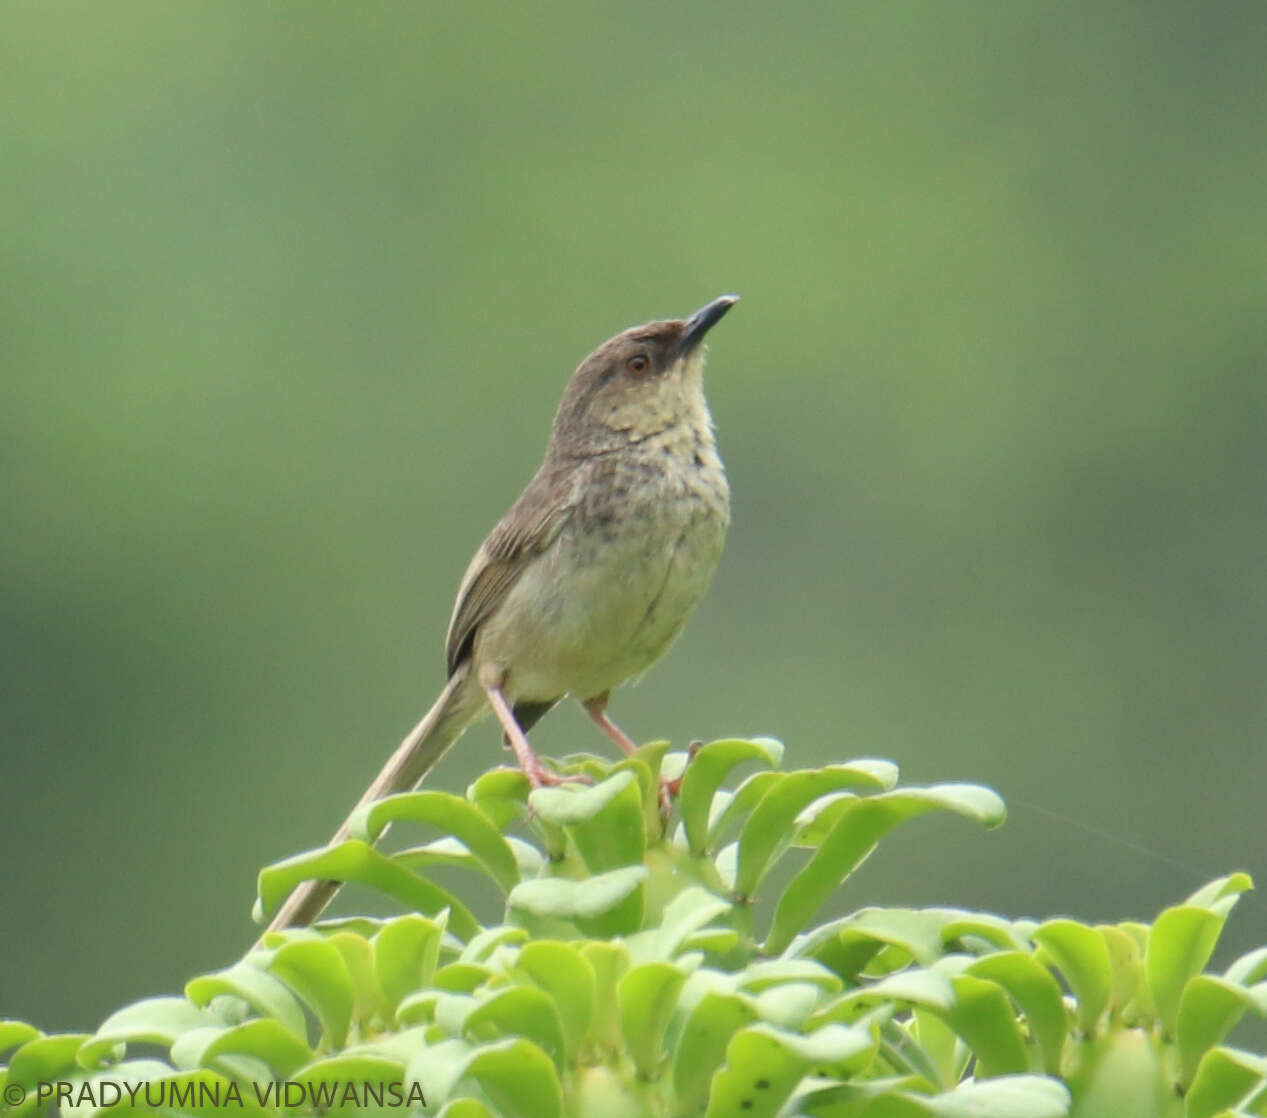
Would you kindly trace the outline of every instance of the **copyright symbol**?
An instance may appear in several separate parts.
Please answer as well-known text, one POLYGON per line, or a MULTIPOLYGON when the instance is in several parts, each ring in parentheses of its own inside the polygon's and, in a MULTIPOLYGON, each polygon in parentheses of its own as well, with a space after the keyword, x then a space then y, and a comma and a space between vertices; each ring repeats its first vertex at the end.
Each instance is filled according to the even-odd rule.
POLYGON ((3 1097, 5 1102, 8 1106, 16 1108, 25 1100, 26 1095, 26 1091, 20 1084, 14 1083, 8 1083, 3 1090, 3 1097))

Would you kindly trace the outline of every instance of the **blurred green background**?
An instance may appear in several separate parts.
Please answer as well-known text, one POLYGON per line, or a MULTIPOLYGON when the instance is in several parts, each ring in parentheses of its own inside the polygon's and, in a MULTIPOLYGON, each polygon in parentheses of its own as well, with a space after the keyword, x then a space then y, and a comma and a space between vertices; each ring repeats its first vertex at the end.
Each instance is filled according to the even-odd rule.
MULTIPOLYGON (((725 290, 744 300, 713 337, 710 393, 734 490, 734 528, 714 589, 674 652, 612 711, 636 737, 781 736, 797 766, 864 754, 895 758, 908 780, 981 779, 1010 800, 1010 823, 989 835, 956 820, 922 820, 891 840, 837 902, 981 905, 1013 914, 1148 918, 1214 874, 1242 867, 1265 879, 1267 268, 1267 6, 1245 3, 497 4, 9 3, 0 8, 0 366, 3 827, 0 1011, 53 1027, 91 1027, 115 1007, 231 961, 250 943, 254 873, 263 864, 323 841, 442 683, 441 645, 453 593, 471 552, 535 468, 563 381, 592 345, 635 321, 686 313, 725 290)), ((434 774, 453 790, 502 756, 492 725, 481 725, 434 774)), ((534 737, 546 753, 603 745, 572 708, 546 720, 534 737)), ((1229 950, 1267 941, 1267 907, 1252 901, 1231 922, 1229 950)))

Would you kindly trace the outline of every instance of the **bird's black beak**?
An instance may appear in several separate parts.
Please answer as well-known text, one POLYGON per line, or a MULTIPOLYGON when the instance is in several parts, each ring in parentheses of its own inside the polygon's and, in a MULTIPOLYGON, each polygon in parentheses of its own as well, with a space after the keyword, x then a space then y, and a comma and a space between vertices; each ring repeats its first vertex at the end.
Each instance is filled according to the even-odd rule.
POLYGON ((686 327, 680 342, 680 352, 685 355, 697 347, 707 333, 729 310, 740 298, 735 295, 724 295, 715 299, 686 319, 686 327))

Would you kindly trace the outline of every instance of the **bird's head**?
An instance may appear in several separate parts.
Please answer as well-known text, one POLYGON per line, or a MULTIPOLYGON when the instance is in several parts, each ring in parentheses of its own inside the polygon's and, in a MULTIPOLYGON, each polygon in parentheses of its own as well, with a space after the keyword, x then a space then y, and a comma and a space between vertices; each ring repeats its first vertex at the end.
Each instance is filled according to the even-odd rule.
POLYGON ((565 390, 555 417, 551 443, 556 454, 585 454, 643 440, 682 424, 709 423, 703 393, 704 337, 738 300, 737 296, 727 295, 717 298, 687 318, 656 321, 632 327, 603 343, 581 362, 565 390))

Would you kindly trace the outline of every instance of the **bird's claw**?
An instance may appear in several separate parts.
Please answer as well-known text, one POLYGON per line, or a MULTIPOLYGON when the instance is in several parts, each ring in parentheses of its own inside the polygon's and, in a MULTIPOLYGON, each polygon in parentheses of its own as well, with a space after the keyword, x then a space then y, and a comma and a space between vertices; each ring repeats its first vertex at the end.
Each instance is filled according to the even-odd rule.
POLYGON ((524 770, 525 775, 534 789, 544 787, 556 787, 572 783, 577 783, 587 785, 593 785, 594 781, 592 777, 584 773, 557 774, 541 765, 531 770, 524 770))
POLYGON ((673 802, 679 797, 683 780, 690 763, 694 758, 704 743, 698 739, 690 742, 687 752, 687 765, 677 777, 671 780, 661 778, 658 791, 661 818, 666 824, 671 813, 673 802))

